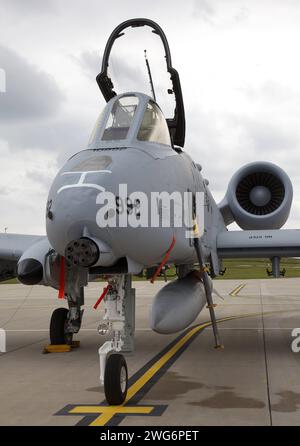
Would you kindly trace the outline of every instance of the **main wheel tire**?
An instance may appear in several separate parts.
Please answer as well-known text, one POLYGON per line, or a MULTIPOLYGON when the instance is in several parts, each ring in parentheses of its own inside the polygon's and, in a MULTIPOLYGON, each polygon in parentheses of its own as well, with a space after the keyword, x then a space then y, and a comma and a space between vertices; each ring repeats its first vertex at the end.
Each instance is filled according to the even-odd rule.
POLYGON ((65 331, 65 327, 68 316, 68 309, 64 308, 58 308, 53 311, 50 323, 50 341, 52 345, 68 344, 72 342, 72 334, 67 334, 65 331))
POLYGON ((127 393, 128 383, 128 374, 127 365, 125 359, 123 355, 114 353, 109 356, 107 360, 106 365, 104 377, 104 387, 106 399, 109 405, 120 405, 125 401, 127 393))

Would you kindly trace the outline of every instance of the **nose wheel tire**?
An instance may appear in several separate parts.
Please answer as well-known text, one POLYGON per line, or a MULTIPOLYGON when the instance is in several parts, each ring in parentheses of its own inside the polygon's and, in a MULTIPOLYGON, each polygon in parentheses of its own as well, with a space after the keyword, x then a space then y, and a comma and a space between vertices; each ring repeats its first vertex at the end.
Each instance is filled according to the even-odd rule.
POLYGON ((58 308, 53 311, 50 323, 50 341, 52 345, 71 344, 73 336, 72 333, 66 333, 65 327, 67 322, 68 314, 68 309, 64 308, 58 308))
POLYGON ((104 377, 104 387, 106 399, 109 405, 120 405, 125 401, 127 393, 128 383, 128 374, 127 365, 124 356, 120 354, 114 353, 107 358, 104 377))

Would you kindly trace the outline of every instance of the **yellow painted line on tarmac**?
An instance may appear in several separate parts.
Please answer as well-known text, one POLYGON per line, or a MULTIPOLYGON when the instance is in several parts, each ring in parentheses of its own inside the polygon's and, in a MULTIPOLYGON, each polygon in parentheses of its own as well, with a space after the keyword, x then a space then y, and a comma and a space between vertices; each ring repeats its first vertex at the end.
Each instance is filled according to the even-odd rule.
MULTIPOLYGON (((92 406, 76 406, 67 412, 70 414, 90 414, 90 415, 99 413, 99 417, 98 417, 88 425, 91 426, 105 426, 116 414, 151 414, 155 407, 150 406, 126 406, 126 403, 130 401, 159 371, 167 362, 173 358, 176 354, 194 335, 212 324, 211 322, 206 322, 193 327, 174 345, 159 359, 139 378, 129 387, 126 399, 122 405, 116 406, 104 406, 100 405, 92 406)), ((257 316, 261 315, 261 313, 250 313, 241 315, 227 317, 217 320, 218 323, 226 322, 231 320, 257 316)))
MULTIPOLYGON (((206 322, 190 329, 186 335, 182 338, 167 352, 155 363, 128 389, 127 397, 123 405, 136 394, 167 362, 169 360, 176 354, 178 350, 186 344, 190 339, 194 335, 201 330, 213 324, 210 322, 206 322)), ((262 313, 257 313, 253 314, 248 314, 237 316, 228 317, 217 320, 218 323, 224 322, 230 320, 242 318, 247 317, 260 315, 262 313)))
POLYGON ((241 290, 247 285, 245 284, 241 284, 239 285, 230 292, 229 295, 233 297, 236 297, 241 290))

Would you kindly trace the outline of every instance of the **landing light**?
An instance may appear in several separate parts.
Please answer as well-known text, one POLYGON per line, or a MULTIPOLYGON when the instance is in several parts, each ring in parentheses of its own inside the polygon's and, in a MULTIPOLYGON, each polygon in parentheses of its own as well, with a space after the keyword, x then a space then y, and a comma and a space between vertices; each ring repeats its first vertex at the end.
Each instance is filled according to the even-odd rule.
POLYGON ((103 336, 109 333, 110 331, 110 323, 108 322, 103 322, 101 323, 100 323, 97 329, 98 333, 103 336))

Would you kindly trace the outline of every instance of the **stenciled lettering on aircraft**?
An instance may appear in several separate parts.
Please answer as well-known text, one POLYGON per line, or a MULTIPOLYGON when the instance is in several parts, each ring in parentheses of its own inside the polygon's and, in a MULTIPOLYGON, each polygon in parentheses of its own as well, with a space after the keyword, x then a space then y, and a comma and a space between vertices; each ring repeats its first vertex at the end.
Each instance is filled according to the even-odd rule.
POLYGON ((273 236, 271 235, 250 235, 249 238, 250 240, 253 239, 273 238, 273 236))

